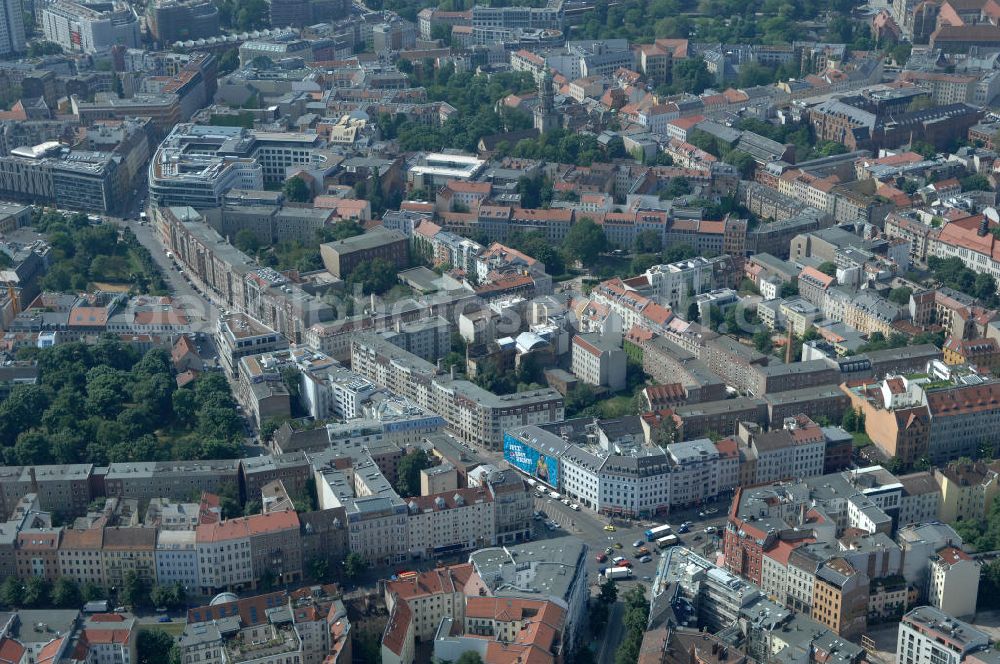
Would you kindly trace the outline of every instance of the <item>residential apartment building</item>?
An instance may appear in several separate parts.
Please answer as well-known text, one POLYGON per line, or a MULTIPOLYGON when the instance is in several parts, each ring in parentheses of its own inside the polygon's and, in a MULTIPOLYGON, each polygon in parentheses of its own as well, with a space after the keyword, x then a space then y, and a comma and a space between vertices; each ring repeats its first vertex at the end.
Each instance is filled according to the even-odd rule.
POLYGON ((494 539, 497 545, 505 545, 529 540, 531 533, 530 520, 534 512, 534 499, 532 490, 517 472, 510 470, 490 472, 485 478, 485 485, 492 498, 494 518, 494 539))
POLYGON ((72 579, 81 587, 89 583, 102 588, 108 587, 106 582, 102 551, 104 535, 104 527, 93 527, 84 530, 78 529, 66 529, 63 533, 58 552, 60 576, 72 579))
POLYGON ((938 516, 943 522, 948 523, 966 519, 973 520, 985 519, 990 512, 994 500, 1000 489, 1000 478, 994 465, 981 462, 957 461, 932 470, 932 474, 940 493, 940 506, 938 516))
POLYGON ((201 588, 196 530, 166 530, 160 529, 157 535, 155 554, 156 574, 156 583, 165 586, 177 583, 193 592, 201 588))
POLYGON ((528 599, 553 602, 565 612, 565 627, 562 637, 563 647, 572 647, 583 636, 588 593, 587 571, 588 546, 577 538, 565 537, 536 542, 530 542, 502 548, 485 548, 470 554, 469 560, 486 589, 485 594, 504 600, 528 599))
POLYGON ((126 577, 133 573, 140 579, 149 584, 156 583, 155 547, 157 530, 153 528, 129 527, 109 527, 105 529, 101 551, 106 587, 124 588, 126 577))
POLYGON ((937 662, 959 664, 976 651, 990 648, 990 639, 988 634, 933 607, 922 606, 909 611, 901 620, 897 639, 896 660, 897 664, 931 664, 937 662))
POLYGON ((938 484, 932 471, 924 471, 897 476, 903 487, 903 496, 901 501, 898 522, 902 525, 931 522, 941 519, 942 491, 938 484))
POLYGON ((181 500, 189 499, 193 495, 200 495, 204 492, 218 493, 228 487, 234 490, 238 489, 238 478, 239 459, 224 460, 116 463, 110 464, 104 477, 104 491, 106 496, 111 497, 136 499, 143 502, 158 498, 166 497, 181 500))
POLYGON ((10 514, 25 495, 32 493, 36 495, 40 508, 52 512, 58 512, 69 515, 84 515, 91 501, 91 478, 95 467, 91 464, 67 464, 62 465, 10 466, 0 468, 0 502, 1 514, 10 514))
POLYGON ((407 501, 409 537, 409 552, 411 556, 431 558, 461 550, 473 550, 494 544, 496 539, 494 507, 492 497, 485 487, 452 490, 437 494, 411 497, 407 501))
POLYGON ((606 387, 613 392, 623 390, 626 385, 626 357, 624 351, 611 339, 598 334, 576 334, 572 340, 572 358, 571 371, 584 382, 596 386, 606 387))
POLYGON ((249 537, 253 578, 259 580, 271 575, 280 584, 294 583, 303 580, 303 564, 300 539, 300 523, 295 510, 267 512, 246 517, 249 537))
POLYGON ((917 374, 891 376, 880 383, 842 386, 855 408, 860 408, 866 417, 865 425, 870 437, 884 452, 910 463, 925 455, 934 463, 939 464, 964 456, 975 457, 984 441, 990 440, 990 429, 1000 425, 1000 406, 997 401, 1000 385, 974 374, 968 375, 953 371, 942 364, 931 362, 930 367, 933 375, 917 374))
POLYGON ((336 452, 327 451, 309 455, 317 485, 318 505, 321 510, 343 509, 346 515, 347 542, 348 550, 361 556, 373 564, 395 564, 405 560, 409 544, 408 513, 407 504, 398 495, 373 461, 363 455, 347 460, 338 459, 336 452))
POLYGON ((60 574, 58 551, 63 528, 25 528, 16 534, 15 557, 18 577, 25 579, 32 577, 41 577, 50 582, 54 581, 60 574))
POLYGON ((384 589, 386 607, 390 615, 382 640, 382 661, 410 664, 414 661, 416 640, 423 642, 432 641, 443 619, 448 618, 464 623, 464 616, 466 593, 474 593, 476 587, 482 587, 470 562, 417 573, 417 579, 395 580, 386 583, 384 589))
POLYGON ((740 437, 753 450, 756 461, 755 483, 767 483, 792 478, 802 478, 822 475, 825 467, 825 451, 827 443, 823 430, 806 416, 786 420, 782 428, 766 432, 761 431, 756 427, 741 426, 740 437))
POLYGON ((217 664, 221 662, 273 664, 297 662, 301 664, 345 664, 351 661, 351 635, 345 607, 334 585, 316 585, 291 591, 282 591, 214 603, 188 610, 188 624, 178 643, 182 659, 217 664))
POLYGON ((241 518, 200 525, 196 531, 196 548, 198 556, 198 575, 201 593, 208 595, 227 590, 234 591, 253 588, 257 580, 254 574, 253 559, 250 547, 250 529, 246 518, 241 518))
POLYGON ((357 335, 353 341, 351 366, 354 371, 397 394, 407 397, 423 408, 442 416, 452 431, 462 439, 494 449, 499 448, 503 438, 503 431, 515 426, 549 423, 563 418, 563 399, 555 390, 544 389, 497 396, 468 381, 454 379, 438 372, 435 366, 376 336, 357 335))
POLYGON ((245 314, 233 314, 227 317, 220 318, 216 335, 221 363, 230 375, 234 377, 239 376, 239 360, 244 357, 281 350, 289 346, 286 338, 245 314))
POLYGON ((866 631, 869 593, 869 579, 864 572, 856 569, 843 558, 833 558, 824 562, 817 571, 811 606, 811 615, 813 619, 827 626, 839 635, 851 639, 858 638, 866 631))
POLYGON ((976 612, 981 570, 981 564, 959 548, 949 546, 941 549, 931 558, 929 566, 928 595, 927 599, 929 604, 950 616, 959 617, 973 616, 976 612))

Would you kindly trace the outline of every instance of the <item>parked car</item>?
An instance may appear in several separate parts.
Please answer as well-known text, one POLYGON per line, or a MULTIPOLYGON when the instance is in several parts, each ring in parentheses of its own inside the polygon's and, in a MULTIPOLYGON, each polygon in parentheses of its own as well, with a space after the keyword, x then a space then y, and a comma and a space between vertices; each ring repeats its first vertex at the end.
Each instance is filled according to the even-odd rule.
POLYGON ((638 559, 640 563, 648 563, 652 561, 652 557, 648 555, 642 557, 638 559))
POLYGON ((613 548, 609 546, 604 551, 606 555, 608 555, 612 554, 614 550, 613 548))
POLYGON ((578 504, 575 503, 570 505, 570 508, 575 511, 580 511, 581 508, 579 504, 578 504))
POLYGON ((606 531, 611 532, 615 532, 616 530, 615 526, 610 524, 604 526, 603 530, 606 531))
POLYGON ((596 562, 601 563, 602 563, 606 562, 608 558, 607 554, 603 553, 599 553, 596 557, 596 562))
POLYGON ((645 542, 645 541, 641 539, 636 539, 638 540, 634 541, 632 545, 636 548, 644 546, 645 542))
POLYGON ((615 549, 622 549, 623 547, 621 543, 619 542, 614 542, 613 546, 614 546, 615 549))
POLYGON ((170 617, 165 615, 158 618, 158 622, 161 623, 167 623, 171 622, 171 618, 170 617))
POLYGON ((709 526, 704 529, 705 534, 714 534, 716 531, 716 527, 712 526, 709 526))

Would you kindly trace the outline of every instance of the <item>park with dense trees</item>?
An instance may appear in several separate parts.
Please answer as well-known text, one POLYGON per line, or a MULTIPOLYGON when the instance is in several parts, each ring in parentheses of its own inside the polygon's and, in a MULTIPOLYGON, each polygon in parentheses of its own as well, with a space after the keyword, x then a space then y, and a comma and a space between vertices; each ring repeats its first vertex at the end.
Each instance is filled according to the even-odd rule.
POLYGON ((38 361, 39 377, 36 385, 17 385, 0 405, 0 447, 6 464, 89 463, 105 465, 111 462, 236 458, 241 454, 242 424, 226 379, 219 373, 204 372, 184 388, 178 388, 168 352, 155 348, 142 355, 133 347, 108 334, 93 345, 73 342, 43 349, 29 348, 21 352, 20 357, 38 361))
POLYGON ((149 251, 139 243, 131 229, 117 227, 110 224, 92 224, 85 214, 64 215, 54 211, 39 211, 35 213, 32 226, 44 235, 51 246, 50 266, 41 281, 43 290, 74 293, 87 290, 93 283, 128 285, 131 292, 138 294, 166 294, 166 285, 149 251))

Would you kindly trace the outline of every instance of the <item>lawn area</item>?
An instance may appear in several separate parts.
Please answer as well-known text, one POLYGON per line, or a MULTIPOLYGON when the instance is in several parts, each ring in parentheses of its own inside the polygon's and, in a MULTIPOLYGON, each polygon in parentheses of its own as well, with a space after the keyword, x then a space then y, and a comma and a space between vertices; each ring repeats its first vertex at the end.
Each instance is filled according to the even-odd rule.
POLYGON ((180 636, 183 632, 186 625, 185 621, 176 621, 176 620, 169 623, 151 623, 153 624, 143 623, 138 625, 139 631, 150 631, 161 630, 175 637, 180 636))
POLYGON ((635 414, 634 405, 634 398, 630 395, 619 395, 606 399, 599 400, 596 405, 600 409, 601 417, 605 419, 612 419, 635 414))
POLYGON ((865 432, 853 432, 851 434, 853 438, 853 447, 856 449, 860 449, 867 446, 873 444, 870 438, 865 432))
POLYGON ((588 266, 592 274, 600 280, 607 279, 616 276, 629 276, 631 273, 631 258, 623 256, 600 255, 593 264, 588 266))

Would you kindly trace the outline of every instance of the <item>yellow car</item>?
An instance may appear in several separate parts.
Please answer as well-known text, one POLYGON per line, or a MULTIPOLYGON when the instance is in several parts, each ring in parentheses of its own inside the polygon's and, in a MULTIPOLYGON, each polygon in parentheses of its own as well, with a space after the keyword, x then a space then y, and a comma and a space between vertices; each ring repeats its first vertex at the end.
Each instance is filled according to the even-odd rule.
POLYGON ((610 532, 615 532, 616 530, 615 526, 609 524, 603 527, 604 530, 610 532))

